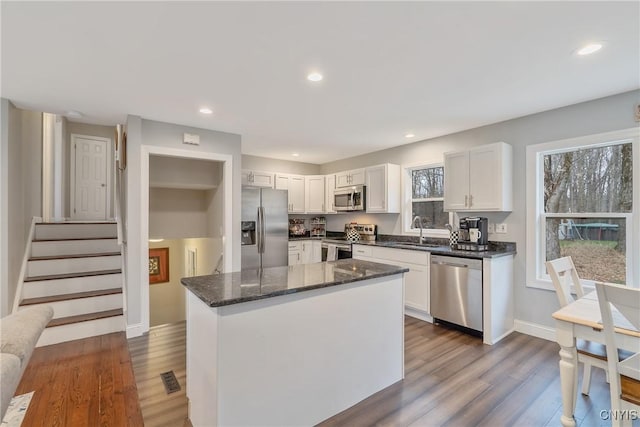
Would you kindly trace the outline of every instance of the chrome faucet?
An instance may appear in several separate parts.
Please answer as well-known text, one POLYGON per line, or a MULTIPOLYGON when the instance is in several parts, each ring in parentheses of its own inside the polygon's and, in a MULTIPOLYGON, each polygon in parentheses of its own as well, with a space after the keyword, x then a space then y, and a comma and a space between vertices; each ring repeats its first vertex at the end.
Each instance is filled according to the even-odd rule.
POLYGON ((423 224, 422 219, 420 216, 416 215, 413 219, 412 224, 414 226, 416 225, 416 221, 418 221, 420 230, 419 241, 420 244, 424 243, 423 230, 423 224))

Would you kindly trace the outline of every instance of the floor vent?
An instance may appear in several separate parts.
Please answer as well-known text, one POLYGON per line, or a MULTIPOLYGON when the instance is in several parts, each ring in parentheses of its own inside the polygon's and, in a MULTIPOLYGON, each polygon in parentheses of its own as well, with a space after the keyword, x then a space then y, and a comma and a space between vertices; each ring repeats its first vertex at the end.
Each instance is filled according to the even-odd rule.
POLYGON ((181 390, 180 384, 178 382, 173 371, 170 371, 159 374, 162 380, 167 394, 170 394, 181 390))

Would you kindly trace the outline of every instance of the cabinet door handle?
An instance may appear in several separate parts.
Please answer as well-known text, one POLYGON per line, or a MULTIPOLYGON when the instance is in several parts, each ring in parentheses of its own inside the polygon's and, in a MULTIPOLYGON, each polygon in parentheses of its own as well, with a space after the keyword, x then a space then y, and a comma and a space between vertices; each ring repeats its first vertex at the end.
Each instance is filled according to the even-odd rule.
POLYGON ((473 203, 473 196, 471 195, 469 195, 469 207, 472 207, 473 203))
POLYGON ((297 261, 300 261, 300 253, 297 253, 297 261))
POLYGON ((467 206, 468 204, 468 195, 465 195, 464 207, 469 207, 467 206))

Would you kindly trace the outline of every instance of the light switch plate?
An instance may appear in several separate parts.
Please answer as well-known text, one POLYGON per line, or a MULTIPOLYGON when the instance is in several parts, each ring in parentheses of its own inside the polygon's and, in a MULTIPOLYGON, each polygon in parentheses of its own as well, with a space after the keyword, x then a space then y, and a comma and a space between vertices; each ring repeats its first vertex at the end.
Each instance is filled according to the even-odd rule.
POLYGON ((494 234, 495 232, 495 225, 494 223, 490 223, 488 224, 488 228, 487 230, 489 234, 494 234))
POLYGON ((507 224, 505 223, 498 223, 496 224, 495 225, 495 229, 496 233, 498 233, 502 234, 507 233, 507 224))

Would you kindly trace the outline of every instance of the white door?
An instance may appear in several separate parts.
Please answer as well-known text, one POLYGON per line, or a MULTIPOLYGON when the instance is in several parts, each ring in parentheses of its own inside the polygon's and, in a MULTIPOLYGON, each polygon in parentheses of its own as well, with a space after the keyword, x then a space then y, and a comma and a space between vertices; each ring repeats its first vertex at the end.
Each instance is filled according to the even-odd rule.
POLYGON ((72 218, 82 220, 106 220, 109 206, 109 183, 110 177, 108 165, 110 157, 109 153, 110 139, 72 135, 72 163, 74 167, 74 173, 72 177, 72 188, 73 206, 72 218))

